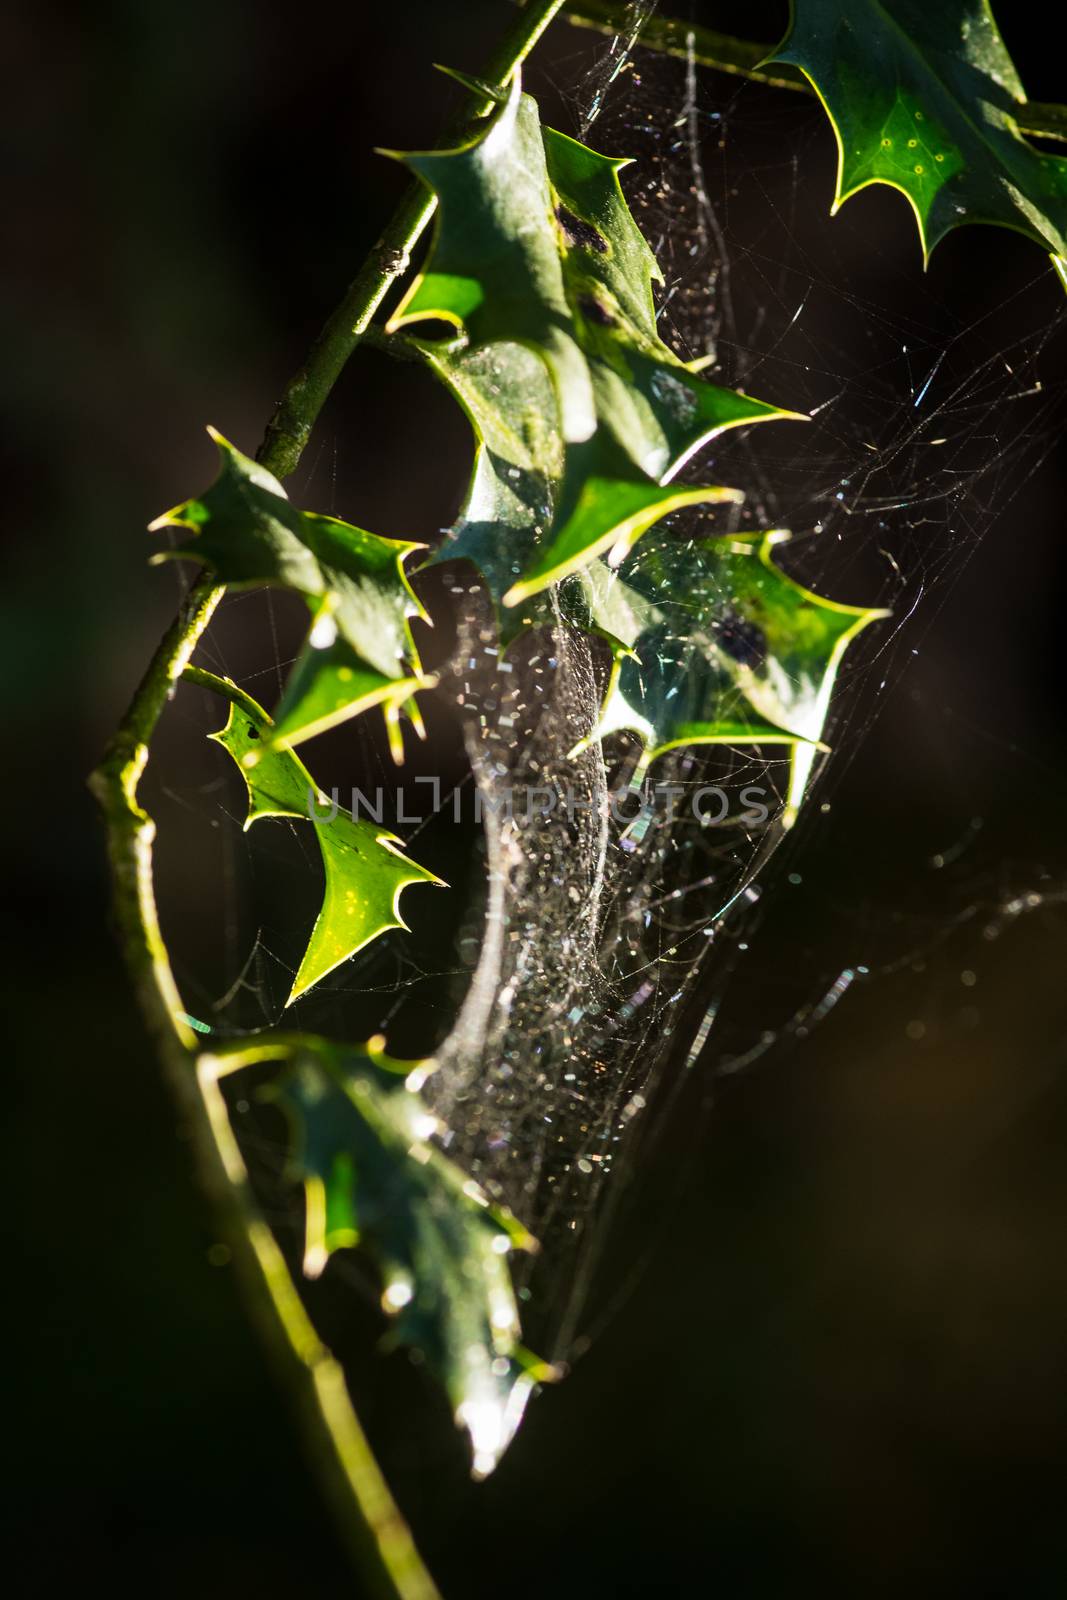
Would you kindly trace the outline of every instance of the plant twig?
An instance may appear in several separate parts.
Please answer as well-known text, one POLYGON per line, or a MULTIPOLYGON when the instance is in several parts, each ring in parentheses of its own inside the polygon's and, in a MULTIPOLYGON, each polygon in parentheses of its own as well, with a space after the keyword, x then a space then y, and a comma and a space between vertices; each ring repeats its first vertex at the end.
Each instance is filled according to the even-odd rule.
MULTIPOLYGON (((436 1600, 437 1592, 379 1470, 348 1395, 342 1369, 317 1337, 271 1231, 260 1217, 218 1085, 219 1063, 210 1055, 197 1060, 195 1034, 186 1020, 160 929, 153 884, 154 823, 138 802, 138 789, 158 721, 225 589, 205 574, 191 588, 157 650, 90 783, 106 824, 117 932, 145 1021, 196 1147, 205 1186, 216 1206, 219 1225, 245 1283, 250 1303, 281 1357, 301 1415, 312 1435, 315 1459, 327 1463, 326 1482, 339 1508, 342 1529, 365 1576, 378 1594, 397 1600, 436 1600)), ((280 478, 294 470, 327 396, 434 212, 434 200, 421 185, 407 195, 286 392, 268 428, 258 458, 280 478)), ((482 75, 484 83, 504 85, 561 8, 564 0, 529 0, 482 75)), ((487 110, 486 100, 471 95, 465 111, 468 120, 487 110)))
MULTIPOLYGON (((760 65, 774 46, 722 34, 700 25, 654 12, 640 25, 636 42, 648 49, 777 87, 811 92, 810 86, 800 74, 791 75, 786 68, 760 65)), ((633 26, 628 20, 625 0, 566 0, 567 21, 606 34, 628 33, 633 26)))
MULTIPOLYGON (((407 1600, 437 1600, 438 1592, 423 1565, 408 1528, 391 1495, 348 1396, 343 1369, 319 1338, 294 1284, 290 1270, 272 1232, 259 1214, 249 1175, 231 1124, 219 1080, 246 1062, 204 1052, 196 1063, 196 1088, 227 1178, 227 1201, 252 1249, 261 1278, 269 1290, 271 1321, 281 1329, 288 1348, 301 1364, 302 1409, 311 1450, 329 1449, 334 1469, 327 1480, 341 1524, 362 1573, 372 1577, 379 1593, 407 1600), (350 1521, 353 1498, 362 1514, 357 1524, 350 1521)), ((271 1043, 270 1059, 282 1059, 293 1053, 294 1045, 282 1038, 271 1043)))
MULTIPOLYGON (((702 66, 780 88, 814 94, 809 81, 797 70, 764 61, 774 46, 719 33, 704 26, 656 12, 645 20, 638 31, 637 42, 648 49, 702 66)), ((571 24, 611 35, 630 29, 625 0, 567 0, 566 15, 571 24)), ((1026 101, 1017 108, 1015 119, 1021 134, 1067 143, 1067 105, 1026 101)))

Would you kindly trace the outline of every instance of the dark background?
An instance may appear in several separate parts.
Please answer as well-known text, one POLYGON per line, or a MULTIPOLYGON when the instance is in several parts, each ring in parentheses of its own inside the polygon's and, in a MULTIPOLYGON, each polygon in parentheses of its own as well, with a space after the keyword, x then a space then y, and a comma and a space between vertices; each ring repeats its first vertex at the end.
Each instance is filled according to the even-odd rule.
MULTIPOLYGON (((648 1146, 613 1234, 588 1349, 565 1384, 541 1396, 495 1478, 473 1489, 450 1442, 424 1461, 426 1396, 389 1357, 390 1427, 373 1392, 360 1396, 419 1541, 447 1596, 844 1593, 1061 1594, 1067 1557, 1064 1517, 1067 1135, 1062 706, 1063 452, 1053 449, 1032 476, 1002 474, 984 517, 981 486, 915 618, 898 637, 887 689, 852 724, 867 731, 782 863, 714 1055, 678 1117, 648 1146), (872 968, 817 1029, 788 1022, 857 962, 872 968), (766 1030, 780 1035, 743 1073, 715 1073, 766 1030)), ((402 174, 370 148, 430 143, 454 99, 434 60, 474 70, 511 16, 506 0, 397 6, 131 1, 100 6, 24 5, 8 21, 9 176, 3 444, 8 531, 1 605, 8 694, 7 1014, 14 1030, 4 1167, 10 1173, 4 1503, 13 1516, 13 1593, 69 1593, 96 1579, 121 1595, 358 1593, 228 1269, 209 1262, 215 1234, 107 930, 101 843, 82 783, 175 605, 174 575, 147 568, 144 523, 210 477, 205 421, 252 451, 277 395, 402 189, 402 174)), ((913 228, 897 195, 867 192, 831 224, 833 141, 814 103, 703 73, 702 114, 729 103, 740 127, 730 246, 743 254, 766 184, 822 259, 801 258, 850 308, 951 333, 962 317, 992 349, 1062 321, 1062 303, 1034 245, 983 229, 954 235, 921 281, 913 228), (766 162, 758 185, 743 166, 752 149, 766 162)), ((345 378, 293 492, 386 534, 431 537, 453 512, 468 451, 462 424, 423 379, 365 354, 345 378)), ((559 126, 574 132, 572 90, 597 50, 593 36, 558 25, 529 78, 559 126)), ((1067 98, 1053 52, 1032 42, 1036 9, 1017 5, 1002 21, 1034 99, 1067 98)), ((707 4, 698 19, 772 40, 782 13, 707 4)), ((654 66, 661 117, 681 101, 681 68, 654 66)), ((1038 367, 1050 394, 1063 382, 1064 352, 1049 338, 1038 367)))

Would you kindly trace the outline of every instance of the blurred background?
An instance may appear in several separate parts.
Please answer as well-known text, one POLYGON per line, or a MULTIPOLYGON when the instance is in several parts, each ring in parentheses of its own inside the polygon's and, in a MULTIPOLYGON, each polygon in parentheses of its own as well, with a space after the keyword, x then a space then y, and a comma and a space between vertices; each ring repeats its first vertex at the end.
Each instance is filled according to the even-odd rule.
MULTIPOLYGON (((1065 373, 1062 294, 1033 244, 990 229, 956 232, 922 278, 913 224, 899 195, 867 190, 830 223, 834 142, 816 102, 705 72, 687 106, 684 65, 638 56, 589 137, 664 161, 694 117, 746 337, 719 340, 725 380, 745 357, 766 369, 753 389, 790 405, 843 394, 839 440, 860 439, 881 392, 860 382, 882 345, 920 347, 920 375, 941 355, 962 386, 944 401, 950 432, 969 408, 974 461, 957 460, 953 514, 918 492, 897 537, 921 600, 849 712, 849 745, 771 876, 707 1053, 630 1175, 570 1378, 535 1401, 518 1442, 487 1485, 471 1486, 444 1410, 396 1355, 367 1362, 360 1404, 417 1538, 448 1599, 513 1594, 831 1593, 1062 1594, 1067 1555, 1064 1517, 1067 1147, 1067 845, 1063 832, 1062 510, 1067 457, 1057 439, 1065 373), (809 352, 776 341, 807 294, 815 315, 809 352)), ((102 843, 84 783, 175 605, 176 573, 149 567, 146 522, 212 477, 208 421, 251 454, 278 394, 403 190, 403 173, 372 150, 430 144, 456 101, 435 60, 474 72, 512 16, 507 0, 284 8, 234 0, 68 5, 45 0, 9 15, 4 100, 10 112, 3 400, 8 520, 0 634, 11 710, 5 907, 11 1062, 6 1110, 10 1415, 3 1496, 14 1518, 13 1593, 64 1594, 99 1574, 115 1594, 287 1596, 295 1586, 359 1593, 226 1265, 110 936, 102 843)), ((422 375, 361 352, 342 382, 293 487, 295 497, 389 535, 431 538, 455 511, 469 456, 464 422, 422 375)), ((598 37, 558 23, 528 76, 551 121, 571 134, 605 77, 598 37)), ((1067 99, 1061 66, 1036 42, 1038 8, 1020 4, 1000 18, 1032 99, 1067 99)), ((785 6, 681 3, 675 9, 711 26, 771 41, 784 29, 785 6)), ((179 846, 161 861, 177 931, 204 924, 179 846)), ((787 510, 814 526, 794 442, 787 510)), ((900 388, 899 439, 919 379, 900 388)))

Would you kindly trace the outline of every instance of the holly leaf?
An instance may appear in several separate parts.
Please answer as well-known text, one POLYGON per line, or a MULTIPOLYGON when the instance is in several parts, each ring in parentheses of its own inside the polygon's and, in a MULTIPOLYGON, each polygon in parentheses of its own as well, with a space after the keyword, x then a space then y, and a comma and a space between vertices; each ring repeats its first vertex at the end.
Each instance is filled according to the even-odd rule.
POLYGON ((550 525, 563 464, 562 440, 552 424, 557 404, 547 366, 532 350, 512 342, 474 348, 432 346, 419 342, 418 350, 466 411, 475 437, 475 462, 460 517, 426 565, 466 559, 481 572, 496 607, 501 642, 506 648, 525 627, 550 621, 550 608, 543 592, 530 597, 520 606, 505 609, 502 598, 536 558, 543 534, 550 525))
POLYGON ((395 759, 403 759, 397 719, 402 708, 421 726, 411 695, 433 682, 422 675, 407 619, 423 613, 404 572, 405 559, 421 544, 385 539, 337 519, 301 511, 291 504, 279 480, 210 428, 220 455, 220 476, 201 497, 184 502, 154 521, 151 528, 180 527, 194 534, 188 543, 153 559, 195 559, 214 570, 222 582, 238 589, 268 584, 295 590, 306 598, 313 618, 307 641, 291 674, 273 725, 272 738, 288 747, 376 705, 383 705, 395 759))
POLYGON ((625 162, 606 158, 556 132, 542 130, 536 104, 516 83, 481 135, 459 150, 399 156, 435 191, 439 202, 432 256, 389 322, 390 332, 428 320, 447 321, 466 335, 466 350, 444 347, 435 369, 465 406, 478 438, 475 471, 460 523, 440 556, 471 555, 503 608, 523 605, 545 588, 606 552, 619 560, 658 519, 685 505, 742 498, 736 491, 718 486, 680 487, 671 481, 700 446, 727 428, 793 414, 703 381, 659 340, 651 291, 659 270, 621 195, 618 174, 625 162), (495 527, 515 537, 503 556, 491 544, 495 527), (544 370, 532 378, 531 353, 544 370))
POLYGON ((274 742, 276 728, 267 713, 238 686, 197 668, 187 668, 186 678, 225 696, 231 703, 226 727, 209 736, 229 753, 245 778, 249 801, 245 830, 262 817, 273 817, 308 822, 315 830, 325 874, 324 901, 287 1001, 289 1005, 389 928, 407 928, 398 908, 402 889, 416 882, 444 886, 438 877, 403 854, 400 840, 382 826, 353 817, 327 799, 295 753, 274 742))
POLYGON ((521 1348, 519 1318, 506 1258, 511 1249, 536 1250, 536 1242, 508 1210, 497 1206, 431 1141, 444 1130, 417 1093, 434 1063, 397 1062, 384 1055, 380 1038, 358 1049, 320 1042, 269 1091, 287 1111, 293 1131, 292 1171, 306 1191, 304 1272, 317 1277, 335 1249, 363 1246, 377 1263, 383 1281, 382 1308, 394 1320, 394 1341, 417 1348, 446 1387, 457 1421, 471 1436, 475 1477, 491 1472, 517 1428, 533 1385, 556 1375, 521 1348))
POLYGON ((793 0, 791 30, 769 60, 797 67, 808 78, 827 111, 837 139, 839 160, 833 213, 854 193, 872 183, 885 183, 905 194, 915 214, 925 259, 951 229, 970 223, 998 224, 1019 231, 1051 252, 1060 272, 1067 249, 1067 159, 1036 151, 1019 132, 1018 115, 1026 94, 985 0, 793 0))
POLYGON ((644 745, 638 776, 666 750, 690 744, 788 745, 792 767, 783 823, 790 826, 802 800, 822 740, 839 665, 851 640, 886 611, 832 603, 797 583, 774 564, 773 549, 790 536, 778 530, 769 534, 683 541, 664 535, 648 540, 617 576, 604 567, 585 595, 589 620, 611 640, 615 664, 592 740, 626 729, 636 733, 644 745))

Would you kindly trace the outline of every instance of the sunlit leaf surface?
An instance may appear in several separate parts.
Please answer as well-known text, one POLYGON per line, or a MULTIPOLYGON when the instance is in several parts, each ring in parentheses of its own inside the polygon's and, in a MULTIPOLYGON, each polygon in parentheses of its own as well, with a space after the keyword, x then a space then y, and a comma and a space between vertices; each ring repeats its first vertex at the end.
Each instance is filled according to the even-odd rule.
POLYGON ((1067 251, 1067 158, 1038 152, 1019 132, 1016 120, 1026 94, 985 0, 794 0, 791 30, 770 59, 798 67, 811 82, 829 114, 838 141, 839 163, 834 209, 869 183, 889 183, 912 203, 926 256, 951 229, 970 223, 994 223, 1020 231, 1061 259, 1067 251))
POLYGON ((292 1126, 292 1168, 305 1190, 304 1272, 317 1277, 336 1249, 360 1246, 375 1261, 382 1278, 381 1305, 393 1322, 395 1340, 417 1349, 446 1387, 456 1418, 472 1439, 475 1475, 490 1473, 517 1428, 533 1384, 554 1374, 521 1348, 518 1311, 506 1258, 511 1249, 534 1250, 536 1243, 508 1210, 492 1205, 479 1187, 446 1157, 432 1138, 443 1131, 417 1093, 433 1063, 399 1063, 384 1055, 380 1039, 362 1047, 332 1046, 318 1040, 314 1053, 298 1058, 269 1092, 285 1108, 292 1126))
POLYGON ((789 535, 775 534, 684 541, 665 534, 651 536, 616 575, 602 563, 583 576, 582 597, 569 603, 573 614, 604 635, 612 646, 615 664, 594 738, 625 729, 635 732, 644 744, 642 770, 667 749, 690 744, 785 745, 790 747, 791 778, 784 821, 791 821, 802 798, 824 731, 833 688, 844 652, 859 632, 886 612, 828 601, 799 585, 776 566, 772 550, 789 535))
POLYGON ((335 518, 304 512, 292 505, 278 480, 212 430, 220 455, 220 476, 202 496, 185 502, 157 519, 152 528, 174 526, 191 531, 193 539, 156 559, 190 558, 208 565, 224 583, 237 588, 269 584, 294 590, 305 596, 313 616, 307 642, 293 670, 271 736, 291 745, 380 703, 391 726, 416 689, 425 686, 407 621, 421 611, 404 573, 405 560, 420 544, 387 540, 335 518))
MULTIPOLYGON (((271 743, 275 730, 270 718, 247 694, 223 680, 216 680, 220 691, 231 700, 227 725, 211 737, 228 751, 245 779, 250 803, 245 828, 261 818, 287 818, 313 826, 321 853, 325 875, 323 903, 286 1004, 291 1003, 386 930, 406 927, 398 908, 402 889, 416 883, 442 884, 436 876, 404 855, 398 838, 373 822, 358 820, 327 800, 295 753, 271 743)), ((209 676, 200 672, 197 682, 209 676)))
POLYGON ((683 487, 672 482, 682 465, 706 442, 727 428, 788 415, 774 406, 703 381, 659 340, 651 293, 659 269, 624 200, 617 173, 626 162, 607 158, 541 125, 536 103, 516 88, 473 143, 452 152, 408 155, 402 159, 434 189, 441 203, 431 259, 390 321, 392 329, 445 320, 466 336, 466 346, 442 345, 433 357, 436 369, 469 413, 479 442, 474 476, 462 517, 441 556, 467 556, 478 564, 503 607, 523 607, 544 588, 607 552, 619 558, 661 517, 688 504, 740 499, 738 492, 718 486, 683 487))

